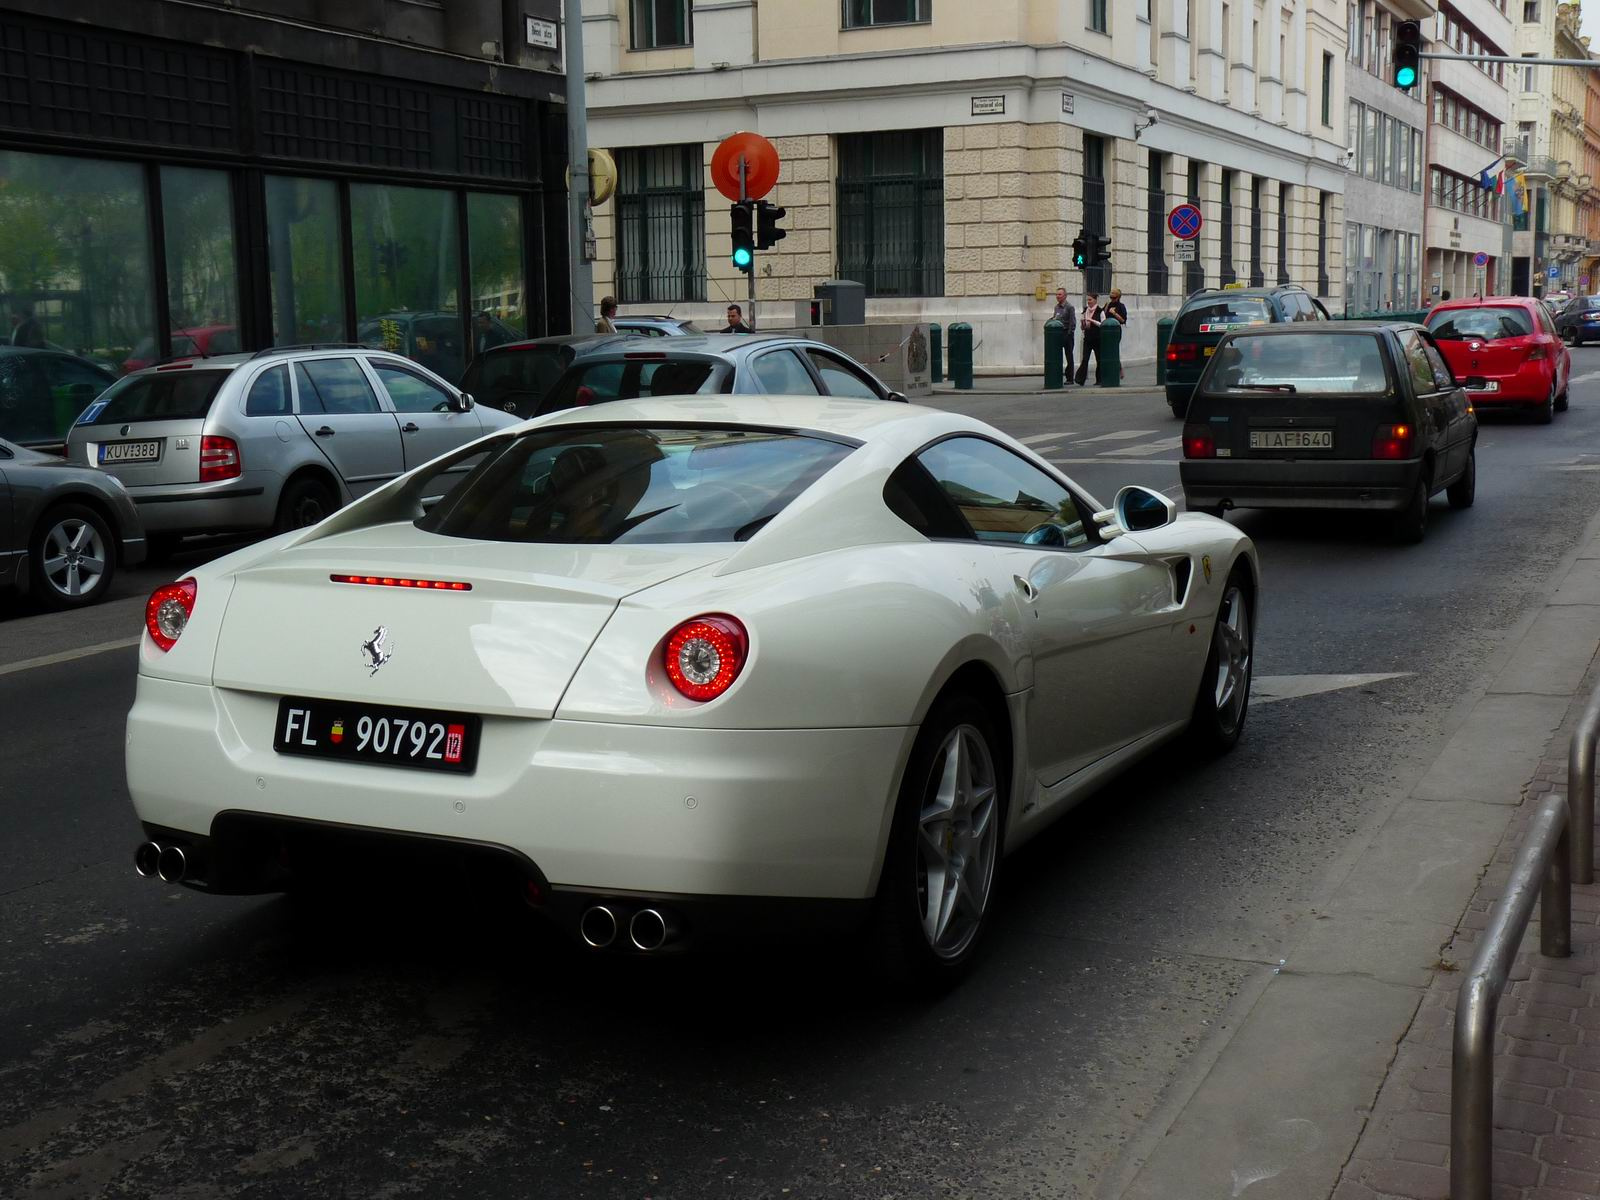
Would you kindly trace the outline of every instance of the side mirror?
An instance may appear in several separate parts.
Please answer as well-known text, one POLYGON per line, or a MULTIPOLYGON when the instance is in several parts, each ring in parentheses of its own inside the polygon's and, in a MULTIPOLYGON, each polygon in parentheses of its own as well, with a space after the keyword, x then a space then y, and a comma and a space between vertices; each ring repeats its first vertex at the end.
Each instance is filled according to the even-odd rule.
POLYGON ((456 398, 455 402, 452 406, 452 410, 464 413, 469 411, 474 407, 475 403, 474 399, 469 393, 461 392, 456 398))
POLYGON ((1487 381, 1485 377, 1479 376, 1468 376, 1461 382, 1461 386, 1465 387, 1468 391, 1481 391, 1486 387, 1487 381))
POLYGON ((1134 533, 1162 528, 1176 520, 1177 506, 1168 496, 1137 485, 1123 487, 1116 495, 1111 511, 1116 525, 1124 532, 1134 533))
POLYGON ((909 403, 909 398, 902 392, 891 390, 887 396, 887 400, 896 402, 909 403))

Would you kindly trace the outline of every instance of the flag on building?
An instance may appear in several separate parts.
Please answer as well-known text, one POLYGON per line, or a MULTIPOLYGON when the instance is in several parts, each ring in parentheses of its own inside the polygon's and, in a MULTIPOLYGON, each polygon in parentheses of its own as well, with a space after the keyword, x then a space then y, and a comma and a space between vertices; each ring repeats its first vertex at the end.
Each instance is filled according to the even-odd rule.
POLYGON ((1525 177, 1522 173, 1518 173, 1513 177, 1512 196, 1512 210, 1514 216, 1519 217, 1526 215, 1526 208, 1524 193, 1527 185, 1525 177))
POLYGON ((1503 160, 1498 158, 1479 171, 1479 185, 1485 190, 1495 190, 1495 181, 1490 175, 1490 171, 1494 170, 1503 160))

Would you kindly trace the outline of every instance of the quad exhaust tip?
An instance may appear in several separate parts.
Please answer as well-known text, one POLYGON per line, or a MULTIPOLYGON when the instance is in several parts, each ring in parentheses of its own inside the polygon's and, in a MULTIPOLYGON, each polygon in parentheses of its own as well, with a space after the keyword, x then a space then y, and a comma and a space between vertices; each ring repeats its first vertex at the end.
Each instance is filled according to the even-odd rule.
POLYGON ((586 944, 595 949, 604 949, 610 946, 615 940, 619 930, 617 918, 611 909, 603 905, 595 905, 585 910, 580 920, 579 927, 580 934, 586 944))
POLYGON ((142 877, 149 878, 154 877, 168 883, 177 883, 183 881, 189 870, 189 864, 183 849, 174 845, 164 846, 148 840, 136 848, 134 862, 137 873, 142 877))
POLYGON ((157 844, 149 841, 140 844, 136 849, 134 863, 137 873, 143 878, 149 878, 157 876, 161 847, 157 844))
POLYGON ((656 909, 646 908, 635 913, 630 923, 629 930, 630 941, 635 948, 641 951, 653 951, 662 947, 667 941, 671 931, 666 917, 656 909))

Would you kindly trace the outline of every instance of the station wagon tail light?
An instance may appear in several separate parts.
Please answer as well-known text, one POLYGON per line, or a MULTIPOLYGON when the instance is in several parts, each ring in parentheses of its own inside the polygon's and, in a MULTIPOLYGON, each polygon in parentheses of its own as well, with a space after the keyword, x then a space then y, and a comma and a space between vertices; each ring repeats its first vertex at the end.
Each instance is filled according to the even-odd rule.
POLYGON ((1375 432, 1372 445, 1372 458, 1377 459, 1396 460, 1407 459, 1413 456, 1415 437, 1415 428, 1406 424, 1380 426, 1375 432))
POLYGON ((242 472, 242 463, 238 445, 234 439, 218 436, 206 435, 201 438, 200 461, 200 482, 215 482, 239 477, 242 472))
POLYGON ((691 700, 708 701, 722 695, 738 677, 748 656, 748 637, 744 627, 737 619, 724 615, 708 615, 694 618, 679 625, 668 636, 664 650, 664 666, 669 679, 680 693, 691 700))
POLYGON ((1184 457, 1192 459, 1217 457, 1214 437, 1210 429, 1205 427, 1190 427, 1185 429, 1183 436, 1184 457))
POLYGON ((1169 343, 1165 356, 1167 362, 1186 362, 1196 360, 1199 356, 1199 344, 1183 342, 1184 343, 1169 343))
POLYGON ((152 639, 163 652, 169 651, 182 634, 194 607, 197 591, 196 580, 191 577, 156 589, 147 601, 146 612, 146 628, 152 639))
POLYGON ((472 590, 472 584, 462 581, 450 581, 403 577, 348 574, 331 574, 330 580, 337 583, 373 586, 383 586, 422 590, 435 590, 463 592, 472 590))

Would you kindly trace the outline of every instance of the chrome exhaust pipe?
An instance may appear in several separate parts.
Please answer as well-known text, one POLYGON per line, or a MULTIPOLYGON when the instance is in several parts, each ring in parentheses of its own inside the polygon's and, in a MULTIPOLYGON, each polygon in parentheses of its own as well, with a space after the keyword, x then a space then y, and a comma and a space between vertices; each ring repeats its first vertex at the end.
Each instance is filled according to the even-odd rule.
POLYGON ((615 941, 619 929, 617 917, 610 908, 603 905, 595 905, 585 910, 580 920, 579 931, 584 943, 595 949, 605 949, 615 941))
POLYGON ((630 941, 637 950, 648 952, 658 950, 676 933, 675 925, 661 912, 652 908, 638 910, 631 920, 629 930, 630 941))
POLYGON ((148 878, 155 877, 158 873, 160 857, 162 853, 162 847, 154 842, 148 841, 138 845, 135 852, 134 863, 137 872, 141 877, 148 878))
POLYGON ((188 866, 187 860, 183 850, 176 846, 160 847, 156 873, 161 880, 168 883, 178 883, 184 879, 188 866))

